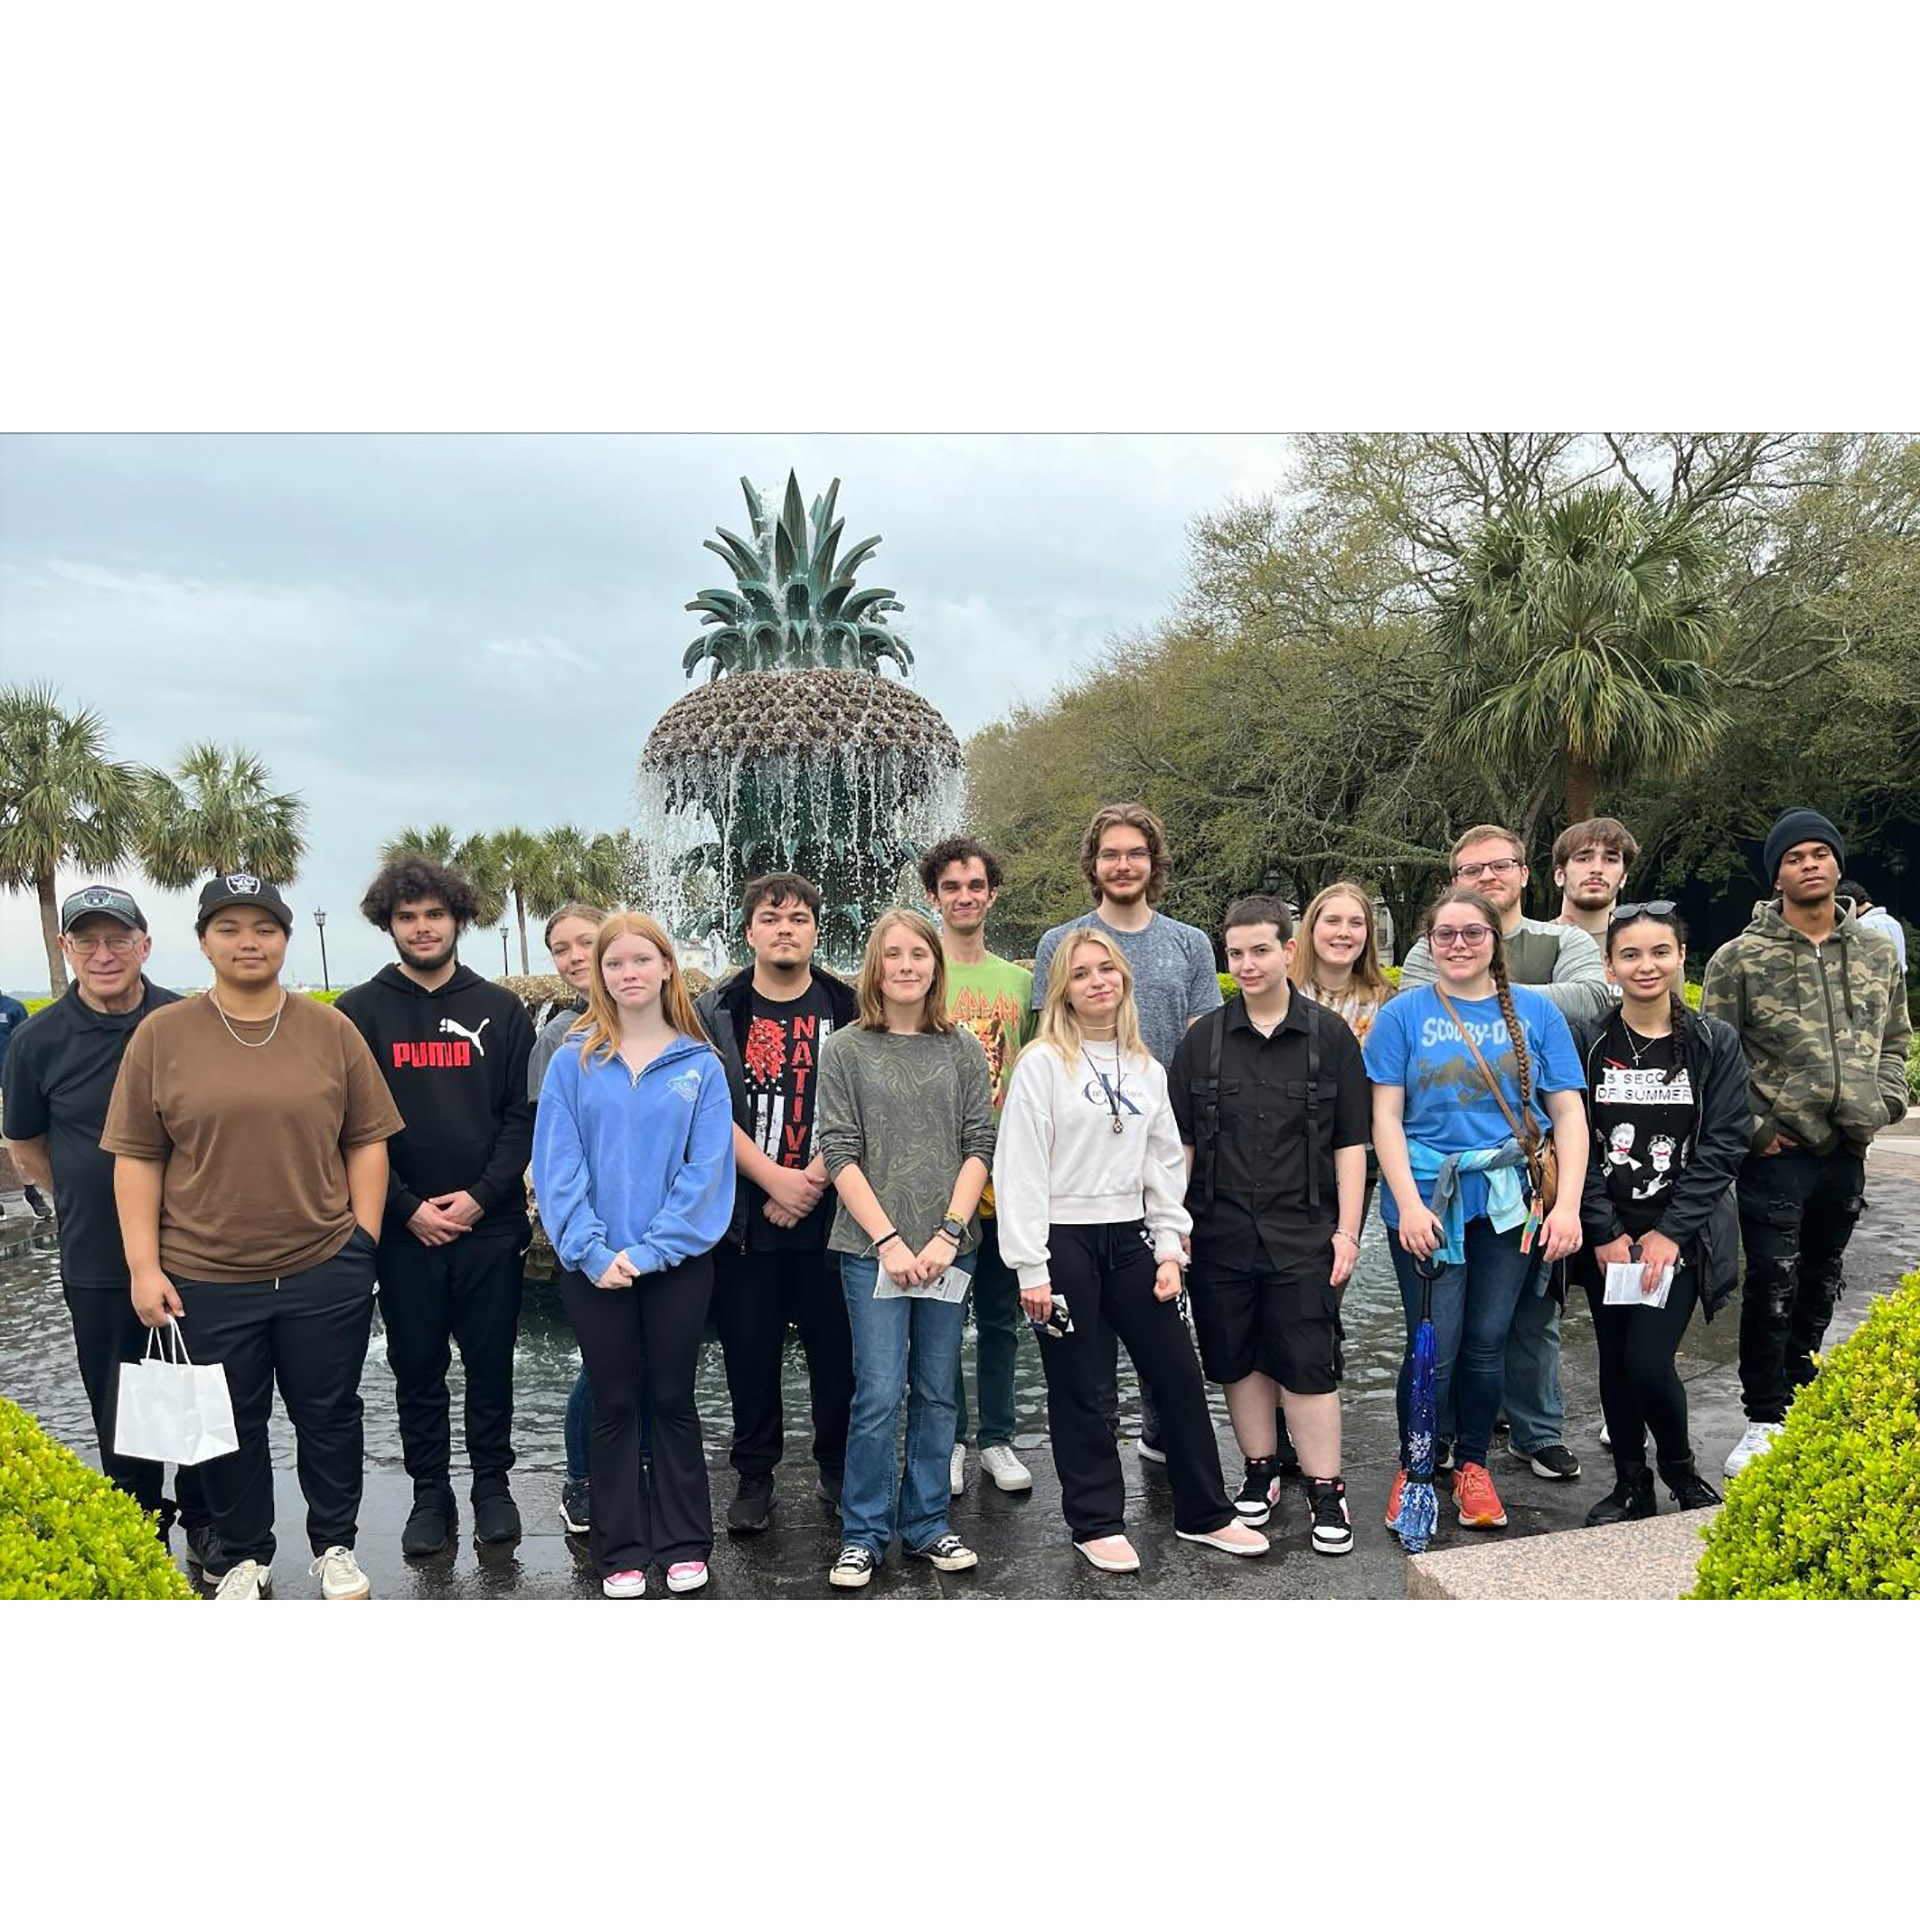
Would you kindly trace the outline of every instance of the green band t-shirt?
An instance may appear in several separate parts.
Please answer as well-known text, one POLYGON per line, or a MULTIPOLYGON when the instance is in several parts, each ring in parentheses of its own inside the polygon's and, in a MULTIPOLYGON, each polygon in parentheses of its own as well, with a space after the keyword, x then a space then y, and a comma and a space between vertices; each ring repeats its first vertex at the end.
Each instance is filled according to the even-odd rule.
MULTIPOLYGON (((1018 1053, 1034 1027, 1032 1008, 1033 976, 1027 969, 990 954, 980 963, 946 966, 948 1013, 975 1034, 985 1052, 992 1080, 993 1107, 997 1119, 1018 1053)), ((990 1217, 994 1211, 990 1182, 981 1204, 981 1217, 990 1217)))

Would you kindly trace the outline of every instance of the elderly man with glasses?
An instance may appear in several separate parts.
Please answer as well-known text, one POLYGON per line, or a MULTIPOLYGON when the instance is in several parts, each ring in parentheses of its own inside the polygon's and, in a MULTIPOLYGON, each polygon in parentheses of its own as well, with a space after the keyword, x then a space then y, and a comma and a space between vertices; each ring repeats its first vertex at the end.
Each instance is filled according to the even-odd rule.
MULTIPOLYGON (((1471 827, 1455 841, 1450 858, 1452 880, 1483 893, 1501 918, 1503 950, 1510 979, 1539 991, 1572 1022, 1607 1017, 1615 1002, 1598 945, 1586 930, 1569 922, 1533 920, 1522 911, 1528 872, 1523 841, 1508 829, 1490 824, 1471 827)), ((1522 1295, 1509 1338, 1506 1357, 1504 1403, 1510 1429, 1507 1451, 1544 1479, 1569 1480, 1579 1477, 1580 1461, 1563 1442, 1564 1411, 1559 1376, 1559 1314, 1566 1293, 1564 1272, 1543 1266, 1534 1291, 1522 1295)), ((1402 965, 1401 992, 1432 982, 1437 974, 1428 942, 1417 941, 1402 965)))

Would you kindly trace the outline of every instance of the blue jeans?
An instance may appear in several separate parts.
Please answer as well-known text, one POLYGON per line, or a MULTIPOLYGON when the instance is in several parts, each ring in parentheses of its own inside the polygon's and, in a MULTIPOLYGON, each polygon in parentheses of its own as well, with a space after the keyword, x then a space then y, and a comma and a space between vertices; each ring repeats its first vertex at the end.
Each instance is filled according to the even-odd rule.
MULTIPOLYGON (((843 1546, 863 1545, 883 1557, 897 1528, 909 1550, 926 1546, 948 1531, 949 1472, 956 1425, 954 1386, 965 1307, 924 1298, 875 1300, 873 1294, 880 1270, 877 1258, 841 1255, 839 1264, 852 1334, 854 1387, 841 1496, 843 1546), (896 1469, 895 1435, 902 1396, 909 1402, 904 1482, 896 1469)), ((970 1272, 970 1255, 954 1263, 970 1272)))
MULTIPOLYGON (((1011 1444, 1014 1430, 1014 1375, 1024 1314, 1019 1304, 1019 1279, 999 1258, 996 1221, 990 1217, 978 1221, 980 1238, 972 1256, 975 1281, 970 1293, 976 1332, 976 1360, 980 1448, 1011 1444)), ((955 1442, 962 1445, 969 1439, 970 1425, 963 1350, 956 1353, 955 1388, 957 1413, 955 1442)))
MULTIPOLYGON (((1504 1405, 1511 1429, 1510 1445, 1530 1455, 1562 1442, 1564 1413, 1560 1376, 1560 1306, 1550 1291, 1537 1294, 1528 1291, 1519 1300, 1506 1345, 1504 1363, 1504 1405)), ((1543 1263, 1539 1277, 1544 1283, 1547 1269, 1543 1263)))
MULTIPOLYGON (((567 1478, 588 1481, 591 1476, 590 1450, 594 1403, 590 1381, 583 1364, 570 1391, 566 1405, 563 1423, 567 1478)), ((643 1383, 640 1389, 639 1419, 641 1456, 644 1463, 651 1459, 651 1407, 643 1383)))
MULTIPOLYGON (((1501 1394, 1507 1340, 1532 1255, 1519 1251, 1520 1227, 1501 1234, 1481 1215, 1466 1226, 1463 1265, 1441 1267, 1433 1283, 1431 1309, 1436 1339, 1436 1408, 1438 1433, 1453 1432, 1455 1462, 1484 1465, 1501 1394)), ((1397 1229, 1389 1234, 1389 1248, 1402 1293, 1408 1344, 1399 1373, 1396 1401, 1404 1465, 1413 1336, 1420 1322, 1423 1287, 1412 1258, 1399 1244, 1397 1229)))

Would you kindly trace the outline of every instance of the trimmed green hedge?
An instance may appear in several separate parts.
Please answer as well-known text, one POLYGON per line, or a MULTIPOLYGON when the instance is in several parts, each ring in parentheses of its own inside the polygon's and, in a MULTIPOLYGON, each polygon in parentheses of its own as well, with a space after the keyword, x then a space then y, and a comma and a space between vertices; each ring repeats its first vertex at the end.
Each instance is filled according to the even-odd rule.
POLYGON ((1815 1380, 1799 1391, 1771 1447, 1727 1483, 1725 1504, 1708 1530, 1694 1598, 1920 1598, 1920 1272, 1907 1274, 1890 1297, 1877 1301, 1856 1333, 1822 1360, 1815 1380))
POLYGON ((0 1398, 0 1599, 195 1599, 195 1592, 159 1543, 153 1519, 133 1499, 48 1436, 22 1408, 0 1398))

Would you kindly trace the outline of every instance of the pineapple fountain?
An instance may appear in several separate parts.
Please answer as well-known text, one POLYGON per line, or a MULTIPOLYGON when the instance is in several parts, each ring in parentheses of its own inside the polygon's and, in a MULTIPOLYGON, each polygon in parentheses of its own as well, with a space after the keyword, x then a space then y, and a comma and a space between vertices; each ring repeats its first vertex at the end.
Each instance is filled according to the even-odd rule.
POLYGON ((686 651, 682 664, 689 677, 706 663, 709 680, 671 705, 653 730, 639 760, 641 832, 662 877, 658 904, 679 938, 698 940, 717 931, 739 952, 739 899, 745 881, 756 873, 787 868, 810 877, 823 891, 821 957, 842 967, 858 958, 870 922, 893 900, 920 848, 952 827, 960 812, 964 764, 958 740, 936 709, 907 685, 912 649, 886 622, 902 606, 887 587, 856 587, 855 572, 880 542, 875 536, 840 554, 845 521, 834 518, 839 480, 804 510, 796 477, 790 472, 779 516, 769 516, 756 489, 743 478, 752 538, 722 530, 704 545, 726 563, 736 584, 702 591, 688 606, 708 629, 686 651))

